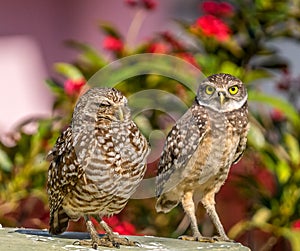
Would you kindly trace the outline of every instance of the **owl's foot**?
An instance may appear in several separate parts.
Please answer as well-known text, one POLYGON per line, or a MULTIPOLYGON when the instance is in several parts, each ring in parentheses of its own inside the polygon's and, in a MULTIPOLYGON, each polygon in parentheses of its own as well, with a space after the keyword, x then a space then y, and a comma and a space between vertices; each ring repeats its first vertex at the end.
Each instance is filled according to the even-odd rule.
POLYGON ((130 241, 130 240, 126 238, 120 237, 116 235, 110 236, 112 235, 105 235, 101 237, 97 236, 92 236, 92 239, 90 240, 80 240, 73 243, 76 245, 86 246, 90 246, 95 249, 97 249, 99 245, 100 246, 108 247, 113 248, 120 248, 120 245, 131 246, 139 246, 139 243, 134 241, 130 241))
POLYGON ((235 241, 230 239, 226 236, 217 236, 209 237, 205 237, 201 235, 199 236, 180 236, 179 239, 190 241, 208 242, 212 243, 215 242, 233 242, 235 241))
POLYGON ((188 236, 182 235, 184 236, 177 237, 182 240, 193 241, 205 242, 209 242, 211 243, 216 241, 214 239, 210 237, 196 236, 188 236))
POLYGON ((213 239, 217 242, 235 242, 235 241, 230 239, 226 236, 213 236, 212 239, 213 239))

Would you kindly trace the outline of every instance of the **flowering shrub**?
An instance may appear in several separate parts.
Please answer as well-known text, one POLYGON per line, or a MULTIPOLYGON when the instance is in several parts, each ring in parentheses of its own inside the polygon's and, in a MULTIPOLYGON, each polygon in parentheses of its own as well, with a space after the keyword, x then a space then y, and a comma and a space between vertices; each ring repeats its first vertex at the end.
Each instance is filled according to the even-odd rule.
MULTIPOLYGON (((102 24, 101 29, 107 35, 103 41, 103 49, 111 54, 113 60, 140 53, 165 53, 179 57, 199 68, 206 75, 222 72, 230 73, 240 78, 247 86, 249 95, 251 128, 249 135, 248 148, 241 163, 233 167, 228 181, 220 193, 217 205, 221 207, 220 215, 231 238, 240 241, 254 250, 300 250, 300 233, 299 229, 300 213, 300 120, 299 112, 300 78, 291 76, 289 63, 269 42, 281 37, 299 42, 300 12, 299 1, 242 1, 234 0, 229 2, 221 1, 203 1, 199 7, 199 17, 191 23, 181 22, 179 24, 186 37, 193 41, 193 46, 186 43, 171 32, 162 32, 128 50, 124 36, 112 25, 102 24), (285 97, 284 99, 266 94, 263 89, 266 78, 285 97), (237 214, 227 209, 232 205, 233 209, 237 214)), ((89 45, 75 41, 69 41, 68 45, 78 51, 81 56, 73 63, 56 63, 55 70, 67 79, 63 83, 50 79, 46 82, 56 98, 53 108, 53 118, 31 120, 27 123, 36 123, 37 131, 33 134, 28 134, 24 129, 26 123, 19 125, 18 130, 0 143, 0 223, 9 226, 26 226, 45 227, 48 220, 44 213, 30 216, 33 220, 25 222, 20 213, 21 207, 33 201, 47 205, 45 190, 47 163, 42 161, 60 133, 68 124, 77 98, 86 86, 85 82, 97 71, 110 63, 101 53, 89 45)), ((154 209, 155 198, 141 200, 130 200, 127 206, 119 215, 106 219, 113 229, 122 234, 147 234, 176 237, 186 231, 182 208, 177 207, 168 214, 157 214, 154 209)), ((174 80, 160 76, 142 75, 122 82, 116 87, 127 95, 138 91, 152 88, 161 89, 173 93, 186 103, 190 105, 195 95, 174 80)), ((148 112, 144 117, 144 124, 140 124, 143 132, 167 127, 167 116, 158 112, 148 112)), ((139 14, 147 15, 159 7, 156 0, 125 0, 126 6, 137 10, 139 14)), ((157 161, 148 165, 147 175, 154 175, 157 161)), ((208 223, 200 221, 200 225, 208 223)))
POLYGON ((220 19, 212 15, 204 15, 196 20, 195 27, 195 28, 201 30, 204 36, 205 36, 214 38, 220 42, 225 41, 229 39, 230 32, 231 32, 228 26, 220 19))

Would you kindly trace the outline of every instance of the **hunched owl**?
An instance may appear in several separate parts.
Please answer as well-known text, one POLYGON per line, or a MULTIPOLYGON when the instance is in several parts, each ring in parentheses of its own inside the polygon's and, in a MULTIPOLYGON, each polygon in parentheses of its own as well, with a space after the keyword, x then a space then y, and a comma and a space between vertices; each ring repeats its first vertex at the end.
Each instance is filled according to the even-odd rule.
POLYGON ((71 125, 65 130, 57 140, 55 145, 46 158, 51 161, 48 173, 47 191, 49 196, 50 210, 50 233, 56 235, 65 231, 68 225, 69 220, 76 220, 80 217, 84 217, 92 242, 80 241, 79 244, 90 244, 95 248, 99 245, 105 246, 134 245, 134 242, 116 236, 102 219, 103 216, 109 216, 119 213, 124 207, 130 197, 135 191, 143 177, 146 169, 146 158, 150 149, 147 141, 131 118, 130 110, 127 105, 127 100, 120 91, 113 88, 92 88, 82 95, 77 103, 73 113, 71 125), (90 218, 91 215, 98 220, 108 235, 99 238, 90 218))
POLYGON ((220 189, 227 177, 231 165, 239 161, 246 147, 247 135, 249 127, 248 122, 247 90, 241 81, 232 75, 221 73, 210 76, 200 83, 197 95, 194 103, 178 121, 169 133, 166 139, 163 152, 160 159, 156 181, 156 193, 158 197, 156 204, 156 211, 167 213, 173 208, 181 202, 185 212, 190 220, 191 228, 193 236, 182 236, 181 238, 187 240, 210 241, 220 240, 221 241, 230 241, 226 234, 217 214, 215 207, 215 195, 220 189), (210 217, 219 235, 211 238, 202 236, 198 228, 195 212, 197 205, 200 200, 210 217))

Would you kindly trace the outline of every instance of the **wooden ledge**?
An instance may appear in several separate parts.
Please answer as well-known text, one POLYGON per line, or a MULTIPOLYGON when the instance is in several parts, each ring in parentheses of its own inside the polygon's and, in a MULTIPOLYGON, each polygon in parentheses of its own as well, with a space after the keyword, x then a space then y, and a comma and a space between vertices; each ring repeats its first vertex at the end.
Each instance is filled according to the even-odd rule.
MULTIPOLYGON (((88 239, 89 237, 88 233, 72 232, 67 232, 58 236, 50 236, 46 230, 42 230, 18 228, 0 228, 0 250, 7 251, 29 251, 33 250, 44 251, 58 250, 81 251, 90 250, 88 251, 93 251, 94 249, 77 245, 73 245, 74 241, 80 239, 88 239)), ((130 240, 138 241, 141 245, 141 247, 131 247, 121 246, 120 249, 114 248, 98 247, 98 250, 112 251, 114 250, 118 251, 127 250, 136 251, 147 250, 166 251, 170 250, 174 251, 179 250, 183 251, 186 250, 202 250, 221 251, 225 250, 244 251, 250 251, 250 249, 243 246, 239 243, 215 242, 217 243, 205 243, 186 241, 175 239, 150 236, 127 236, 130 240)))

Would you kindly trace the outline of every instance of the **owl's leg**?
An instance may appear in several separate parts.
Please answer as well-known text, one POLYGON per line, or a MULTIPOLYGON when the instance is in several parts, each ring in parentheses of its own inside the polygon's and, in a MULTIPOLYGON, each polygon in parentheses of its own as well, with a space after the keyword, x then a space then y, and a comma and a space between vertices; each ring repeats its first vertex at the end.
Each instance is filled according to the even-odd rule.
POLYGON ((128 240, 130 239, 120 237, 118 233, 113 232, 111 228, 108 226, 106 222, 101 219, 101 217, 97 216, 96 217, 96 218, 99 222, 103 229, 105 230, 106 234, 106 238, 114 244, 112 245, 119 247, 120 245, 133 246, 138 246, 139 244, 140 243, 133 241, 128 240))
POLYGON ((74 243, 85 246, 92 246, 95 250, 99 246, 111 247, 115 247, 119 248, 121 245, 134 246, 138 244, 125 238, 121 238, 114 234, 107 224, 103 221, 100 217, 96 216, 95 217, 99 222, 105 231, 108 234, 100 237, 97 232, 92 222, 89 217, 85 215, 84 218, 86 222, 87 229, 91 237, 91 240, 81 240, 77 242, 74 243))
POLYGON ((193 233, 193 236, 180 236, 179 238, 183 240, 197 241, 206 242, 212 242, 211 238, 203 237, 200 233, 198 228, 197 221, 195 214, 195 205, 193 199, 193 192, 190 191, 185 193, 182 199, 182 204, 185 212, 189 218, 191 223, 190 222, 191 229, 193 233))
POLYGON ((216 229, 219 234, 219 236, 217 236, 213 237, 214 240, 219 241, 231 241, 226 234, 223 227, 218 215, 216 211, 215 204, 215 193, 213 192, 209 192, 211 193, 208 193, 203 197, 201 201, 206 211, 213 223, 216 228, 216 229))

